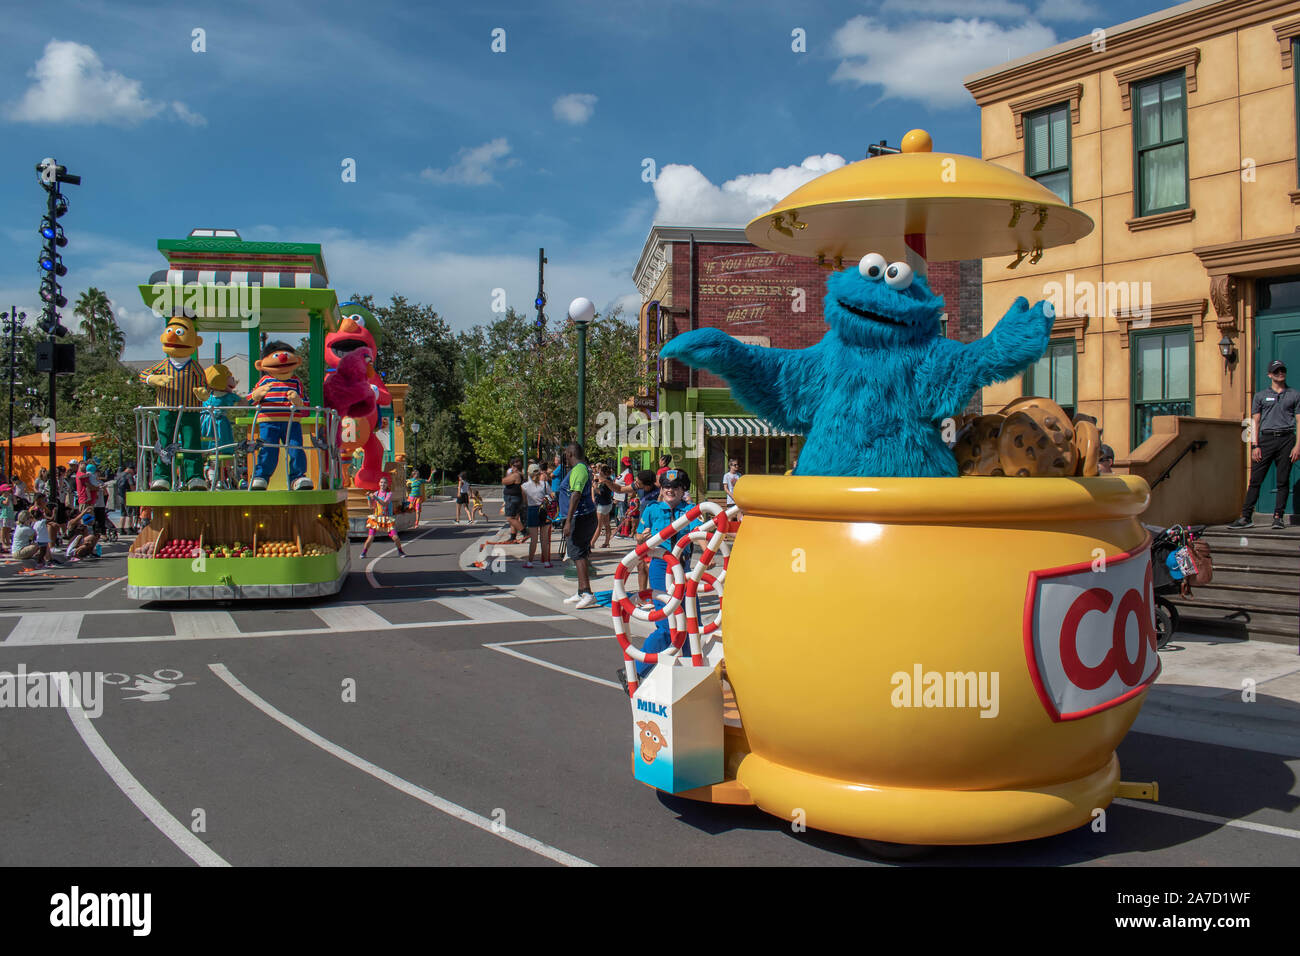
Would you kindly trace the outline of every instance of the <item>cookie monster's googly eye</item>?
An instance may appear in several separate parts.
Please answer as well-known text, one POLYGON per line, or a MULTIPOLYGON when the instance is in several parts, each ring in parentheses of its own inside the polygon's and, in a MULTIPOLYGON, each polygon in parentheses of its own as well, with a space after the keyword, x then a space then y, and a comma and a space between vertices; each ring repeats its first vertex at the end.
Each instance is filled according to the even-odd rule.
POLYGON ((889 287, 897 291, 907 289, 913 282, 913 270, 906 262, 896 262, 888 265, 884 272, 884 280, 889 287))
POLYGON ((883 256, 877 253, 869 253, 860 260, 859 270, 863 277, 873 280, 881 279, 885 271, 887 264, 883 256))

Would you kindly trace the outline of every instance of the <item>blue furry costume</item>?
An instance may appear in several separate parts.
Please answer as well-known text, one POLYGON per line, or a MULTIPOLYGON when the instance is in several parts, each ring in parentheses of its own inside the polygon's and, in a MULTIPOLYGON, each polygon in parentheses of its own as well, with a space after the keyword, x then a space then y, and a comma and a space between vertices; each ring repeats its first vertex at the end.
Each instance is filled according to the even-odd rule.
POLYGON ((724 377, 738 401, 753 413, 785 429, 807 435, 795 472, 800 475, 909 477, 957 477, 954 454, 940 435, 943 419, 960 414, 977 389, 1013 377, 1046 353, 1054 315, 1050 303, 1040 302, 1032 308, 1021 296, 987 336, 966 345, 939 335, 943 301, 906 263, 889 263, 873 252, 856 265, 829 276, 823 310, 830 331, 816 345, 796 351, 742 344, 716 328, 702 328, 679 335, 666 344, 659 354, 724 377))

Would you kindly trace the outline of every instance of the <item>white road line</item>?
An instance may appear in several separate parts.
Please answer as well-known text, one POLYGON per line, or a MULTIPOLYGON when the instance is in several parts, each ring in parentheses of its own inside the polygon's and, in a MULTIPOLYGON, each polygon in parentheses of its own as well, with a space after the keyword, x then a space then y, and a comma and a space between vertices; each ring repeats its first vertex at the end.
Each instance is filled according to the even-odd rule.
POLYGON ((91 599, 112 586, 126 580, 126 576, 124 575, 108 582, 88 594, 82 596, 82 599, 91 599))
POLYGON ((378 631, 386 629, 391 626, 389 621, 365 605, 351 605, 350 606, 314 608, 313 613, 325 623, 329 629, 337 631, 378 631))
POLYGON ((53 612, 40 615, 22 616, 3 643, 8 646, 19 645, 37 645, 75 643, 84 616, 84 612, 53 612))
POLYGON ((483 646, 519 659, 545 667, 552 670, 612 688, 621 689, 620 683, 600 678, 547 661, 527 655, 512 649, 513 645, 544 643, 552 643, 564 641, 611 640, 611 635, 600 635, 588 637, 565 637, 490 643, 483 646))
MULTIPOLYGON (((367 564, 365 571, 366 577, 372 588, 377 590, 387 588, 388 586, 380 584, 374 574, 373 569, 379 561, 396 553, 397 553, 395 546, 378 555, 367 564)), ((434 529, 432 528, 427 528, 408 539, 408 544, 423 537, 434 529)))
POLYGON ((1300 839, 1300 830, 1291 829, 1249 821, 1233 819, 1205 813, 1166 806, 1146 801, 1137 801, 1125 798, 1116 798, 1113 802, 1124 806, 1177 816, 1220 825, 1259 832, 1296 839, 1300 839))
POLYGON ((428 599, 432 602, 480 623, 504 623, 530 619, 528 615, 483 597, 467 596, 428 599))
POLYGON ((75 729, 99 764, 133 804, 179 849, 200 866, 231 866, 228 862, 200 840, 173 816, 139 782, 121 762, 94 727, 77 698, 75 687, 65 676, 61 684, 66 711, 75 729))
MULTIPOLYGON (((220 634, 205 634, 188 637, 179 637, 175 635, 162 635, 119 637, 75 638, 60 641, 42 640, 40 644, 73 644, 77 646, 95 644, 121 644, 186 640, 241 639, 256 639, 273 637, 333 635, 355 632, 328 627, 317 628, 287 629, 220 634)), ((467 620, 390 623, 384 620, 383 630, 387 631, 428 628, 479 626, 483 622, 467 620)), ((558 614, 522 618, 518 623, 529 622, 539 623, 563 621, 573 622, 569 615, 558 614)), ((7 642, 0 642, 0 650, 11 645, 7 642)))
POLYGON ((243 698, 283 726, 335 757, 435 809, 536 854, 566 866, 593 866, 593 864, 484 817, 428 791, 356 755, 321 736, 279 710, 242 684, 222 663, 208 664, 213 672, 243 698))
POLYGON ((226 611, 217 610, 213 611, 200 611, 170 612, 176 638, 200 639, 212 636, 239 636, 240 630, 232 615, 226 611))

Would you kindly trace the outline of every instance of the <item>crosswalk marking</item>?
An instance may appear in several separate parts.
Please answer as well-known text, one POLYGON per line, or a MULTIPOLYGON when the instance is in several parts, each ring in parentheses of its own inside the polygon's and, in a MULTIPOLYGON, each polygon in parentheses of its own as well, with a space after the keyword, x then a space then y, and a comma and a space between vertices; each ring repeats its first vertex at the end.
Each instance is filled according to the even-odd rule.
POLYGON ((3 643, 7 645, 31 645, 68 643, 76 641, 84 615, 84 612, 48 612, 46 613, 23 615, 3 643))
POLYGON ((433 602, 471 619, 473 623, 502 623, 529 620, 530 616, 482 597, 467 596, 469 597, 445 598, 433 599, 433 602))
POLYGON ((340 606, 316 608, 312 610, 331 630, 342 631, 375 631, 390 628, 392 623, 365 605, 340 606))
POLYGON ((240 632, 235 620, 229 612, 218 610, 214 611, 200 611, 170 612, 176 638, 202 638, 211 636, 236 635, 240 632))

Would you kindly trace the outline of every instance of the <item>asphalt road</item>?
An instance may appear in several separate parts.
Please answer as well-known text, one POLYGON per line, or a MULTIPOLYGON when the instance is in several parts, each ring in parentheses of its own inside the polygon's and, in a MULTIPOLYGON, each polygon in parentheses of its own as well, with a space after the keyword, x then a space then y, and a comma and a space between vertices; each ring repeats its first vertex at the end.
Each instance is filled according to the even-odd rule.
MULTIPOLYGON (((352 577, 335 601, 242 605, 140 605, 125 596, 125 558, 119 553, 40 576, 0 569, 0 670, 106 672, 102 717, 86 719, 78 708, 0 709, 0 864, 60 866, 241 865, 881 865, 854 840, 810 831, 802 833, 754 808, 711 807, 660 795, 631 779, 627 702, 612 680, 621 656, 610 634, 590 623, 529 601, 458 570, 457 555, 483 529, 452 526, 450 505, 426 509, 424 529, 407 537, 408 559, 377 543, 364 563, 355 545, 352 577)), ((1125 780, 1159 780, 1161 804, 1114 803, 1101 833, 1087 828, 1029 844, 933 849, 908 865, 1300 865, 1300 762, 1269 754, 1132 733, 1119 749, 1125 780)))

